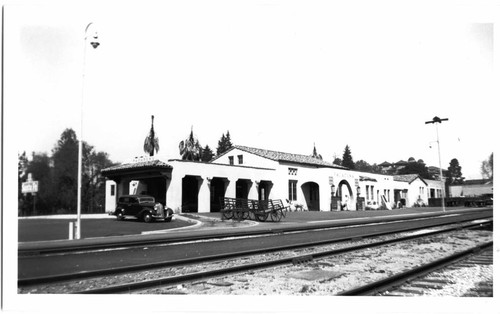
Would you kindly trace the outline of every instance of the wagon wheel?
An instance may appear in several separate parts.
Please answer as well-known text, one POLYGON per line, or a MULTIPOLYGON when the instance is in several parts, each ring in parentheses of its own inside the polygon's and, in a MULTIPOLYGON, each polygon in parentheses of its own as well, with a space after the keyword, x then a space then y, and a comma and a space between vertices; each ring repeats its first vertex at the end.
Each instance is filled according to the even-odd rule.
POLYGON ((248 210, 244 210, 242 213, 242 218, 245 219, 250 219, 250 211, 248 210))
POLYGON ((256 220, 256 216, 254 212, 254 210, 253 212, 252 210, 248 212, 248 219, 252 220, 256 220))
POLYGON ((261 222, 265 222, 268 217, 268 213, 264 212, 255 212, 256 221, 257 220, 261 222))
POLYGON ((229 208, 226 208, 222 209, 222 212, 223 218, 228 220, 233 218, 233 210, 229 208))
POLYGON ((274 210, 270 213, 271 219, 274 222, 279 222, 281 220, 282 216, 282 215, 281 211, 274 210))
POLYGON ((245 219, 244 217, 245 213, 241 210, 237 210, 233 212, 233 218, 238 220, 239 221, 245 219))

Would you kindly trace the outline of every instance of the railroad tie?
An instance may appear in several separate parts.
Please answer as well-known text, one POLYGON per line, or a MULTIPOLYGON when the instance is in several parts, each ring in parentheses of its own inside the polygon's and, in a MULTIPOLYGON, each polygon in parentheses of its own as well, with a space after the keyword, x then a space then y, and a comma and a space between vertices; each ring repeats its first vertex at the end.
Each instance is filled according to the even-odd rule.
POLYGON ((299 256, 292 259, 292 264, 295 265, 303 264, 308 262, 313 261, 313 256, 311 255, 302 255, 304 256, 299 256))

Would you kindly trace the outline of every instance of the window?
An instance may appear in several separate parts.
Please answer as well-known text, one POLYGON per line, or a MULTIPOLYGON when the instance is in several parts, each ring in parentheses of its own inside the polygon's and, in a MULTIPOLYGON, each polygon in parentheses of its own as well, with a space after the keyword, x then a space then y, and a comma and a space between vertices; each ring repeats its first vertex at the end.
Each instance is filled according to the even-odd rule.
POLYGON ((238 164, 243 164, 243 155, 238 155, 238 164))
POLYGON ((115 187, 117 186, 113 185, 110 185, 111 191, 110 189, 110 194, 111 196, 115 196, 115 187))
POLYGON ((293 175, 296 176, 297 174, 297 168, 288 168, 288 173, 289 175, 293 175))
POLYGON ((372 184, 371 189, 371 200, 375 199, 374 198, 374 187, 372 184))
POLYGON ((228 157, 229 159, 229 163, 230 165, 234 165, 234 156, 230 156, 228 157))
MULTIPOLYGON (((370 188, 367 184, 365 187, 366 187, 366 199, 368 200, 370 199, 369 194, 370 188)), ((373 197, 373 192, 372 194, 372 199, 373 197)))
POLYGON ((295 180, 289 180, 289 200, 292 201, 296 201, 297 199, 297 181, 295 180))

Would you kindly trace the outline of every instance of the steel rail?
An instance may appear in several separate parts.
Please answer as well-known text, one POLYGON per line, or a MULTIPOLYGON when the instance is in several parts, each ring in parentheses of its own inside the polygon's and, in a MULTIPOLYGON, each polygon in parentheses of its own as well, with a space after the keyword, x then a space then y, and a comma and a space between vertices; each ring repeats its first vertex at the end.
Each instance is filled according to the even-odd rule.
POLYGON ((377 242, 342 248, 321 252, 312 253, 293 257, 289 257, 273 260, 230 267, 176 276, 166 277, 155 279, 110 286, 109 287, 90 289, 73 293, 75 294, 104 294, 129 292, 148 288, 152 288, 163 285, 174 285, 197 280, 247 271, 278 266, 292 263, 293 264, 307 262, 317 258, 342 254, 354 251, 376 247, 416 239, 467 228, 474 228, 480 225, 484 225, 484 223, 479 223, 464 227, 457 227, 434 231, 423 234, 416 234, 394 239, 385 240, 377 242))
POLYGON ((410 281, 428 274, 432 272, 443 268, 469 256, 490 248, 493 247, 493 241, 491 241, 461 252, 459 252, 454 254, 426 264, 413 268, 409 270, 381 280, 362 286, 341 292, 336 296, 362 296, 373 295, 380 292, 384 292, 398 286, 400 286, 410 281))
MULTIPOLYGON (((84 271, 73 273, 49 276, 18 279, 18 286, 26 286, 40 284, 45 284, 72 280, 127 273, 167 267, 174 267, 186 265, 226 259, 242 257, 252 255, 269 253, 273 252, 331 244, 352 240, 359 240, 365 238, 370 238, 420 230, 437 226, 426 226, 401 230, 377 232, 355 237, 352 236, 304 243, 300 243, 289 245, 269 247, 251 250, 241 251, 197 257, 180 260, 168 261, 156 263, 150 263, 90 271, 84 271)), ((453 231, 465 228, 472 228, 482 226, 493 221, 492 219, 485 222, 472 223, 466 226, 456 226, 442 230, 432 231, 423 235, 430 235, 453 231)), ((402 238, 409 239, 419 237, 419 235, 410 235, 402 238)), ((397 242, 398 238, 391 240, 387 240, 384 244, 393 242, 397 242)), ((366 248, 362 245, 359 249, 366 248)), ((446 225, 445 223, 438 226, 446 225)))
MULTIPOLYGON (((85 243, 87 239, 83 239, 76 243, 72 242, 67 244, 52 244, 47 247, 40 247, 36 244, 30 244, 28 248, 18 247, 18 258, 59 253, 81 252, 102 249, 137 247, 148 245, 158 245, 171 243, 175 243, 181 241, 194 241, 212 239, 218 239, 264 235, 316 230, 330 228, 339 228, 348 226, 361 226, 369 224, 399 221, 405 221, 418 220, 423 218, 427 218, 452 215, 450 211, 446 214, 440 213, 426 213, 417 217, 392 217, 390 216, 376 217, 372 220, 364 222, 358 222, 354 225, 350 219, 346 219, 346 222, 339 221, 334 224, 327 222, 314 224, 303 226, 285 226, 278 228, 273 228, 258 230, 245 230, 242 236, 242 231, 226 232, 218 234, 207 234, 173 237, 166 238, 161 236, 155 236, 155 238, 127 240, 118 239, 113 242, 99 243, 85 243)), ((478 214, 484 210, 472 212, 463 212, 459 214, 466 216, 478 214)), ((467 217, 463 217, 463 221, 469 221, 467 217)), ((473 220, 489 218, 486 217, 482 218, 476 218, 473 220)), ((489 208, 484 211, 490 211, 489 208)), ((446 225, 446 222, 441 225, 446 225)))

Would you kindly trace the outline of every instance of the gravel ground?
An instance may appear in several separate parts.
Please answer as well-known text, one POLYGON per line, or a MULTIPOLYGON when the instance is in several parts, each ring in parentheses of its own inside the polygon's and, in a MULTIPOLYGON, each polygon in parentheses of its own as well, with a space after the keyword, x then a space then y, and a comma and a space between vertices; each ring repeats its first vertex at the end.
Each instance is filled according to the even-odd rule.
MULTIPOLYGON (((334 295, 340 292, 401 272, 408 270, 423 263, 444 257, 458 251, 462 251, 481 243, 492 241, 492 233, 485 231, 459 231, 452 235, 448 234, 367 250, 317 260, 294 266, 285 266, 242 274, 188 284, 170 288, 151 289, 141 292, 146 294, 177 293, 189 294, 254 295, 334 295)), ((468 268, 449 273, 446 277, 450 284, 447 288, 435 293, 440 296, 461 296, 477 283, 493 280, 493 266, 468 268)))
MULTIPOLYGON (((492 240, 492 232, 484 231, 461 230, 454 232, 387 246, 320 259, 292 266, 284 266, 238 274, 178 286, 144 290, 140 294, 251 295, 334 295, 342 291, 354 288, 360 285, 380 279, 390 275, 410 269, 426 262, 468 249, 478 244, 492 240)), ((272 258, 310 254, 313 249, 301 249, 229 261, 207 263, 198 265, 163 269, 117 276, 112 276, 91 280, 84 280, 72 283, 24 288, 17 289, 19 293, 68 293, 108 285, 157 278, 238 265, 249 262, 256 258, 260 261, 272 258)), ((472 267, 466 269, 454 270, 444 276, 450 284, 445 288, 432 292, 432 296, 463 296, 473 287, 481 282, 493 282, 493 265, 472 267)), ((314 251, 318 251, 354 245, 350 242, 339 243, 314 249, 314 251)), ((360 240, 355 244, 364 244, 374 240, 360 240)))

